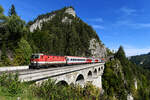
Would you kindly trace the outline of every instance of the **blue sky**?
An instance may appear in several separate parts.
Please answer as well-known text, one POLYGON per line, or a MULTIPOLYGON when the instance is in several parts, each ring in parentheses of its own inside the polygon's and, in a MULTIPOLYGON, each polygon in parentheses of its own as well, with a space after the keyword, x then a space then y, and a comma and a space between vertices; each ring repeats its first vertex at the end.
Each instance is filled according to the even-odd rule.
POLYGON ((124 48, 127 56, 135 55, 150 52, 150 8, 149 3, 150 5, 150 0, 0 0, 0 5, 2 5, 5 10, 5 15, 9 14, 8 13, 8 10, 11 6, 11 4, 15 4, 16 10, 19 16, 27 22, 34 19, 35 18, 40 14, 42 14, 63 8, 65 6, 73 6, 75 9, 77 16, 90 25, 94 28, 102 41, 108 48, 116 50, 121 44, 124 48))

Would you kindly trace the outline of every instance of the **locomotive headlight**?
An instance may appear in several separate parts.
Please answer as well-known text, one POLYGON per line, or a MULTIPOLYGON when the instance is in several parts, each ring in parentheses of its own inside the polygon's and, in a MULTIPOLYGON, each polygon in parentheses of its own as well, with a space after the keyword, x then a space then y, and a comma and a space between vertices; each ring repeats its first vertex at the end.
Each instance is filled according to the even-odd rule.
POLYGON ((31 63, 36 63, 36 61, 31 61, 31 63))

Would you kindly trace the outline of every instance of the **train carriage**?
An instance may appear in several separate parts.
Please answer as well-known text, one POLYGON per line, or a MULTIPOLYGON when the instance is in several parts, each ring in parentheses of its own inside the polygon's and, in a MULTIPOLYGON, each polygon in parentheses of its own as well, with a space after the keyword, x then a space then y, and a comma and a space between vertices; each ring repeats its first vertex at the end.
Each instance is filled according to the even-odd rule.
POLYGON ((80 57, 70 56, 66 56, 67 63, 68 65, 73 64, 82 64, 87 63, 87 58, 85 57, 80 57))

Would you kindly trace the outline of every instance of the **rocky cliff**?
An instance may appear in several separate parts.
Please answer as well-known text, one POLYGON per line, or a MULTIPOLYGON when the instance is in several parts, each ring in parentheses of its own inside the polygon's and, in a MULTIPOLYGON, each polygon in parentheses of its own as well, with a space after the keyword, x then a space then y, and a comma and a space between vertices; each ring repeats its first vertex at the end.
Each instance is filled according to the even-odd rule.
POLYGON ((89 48, 91 51, 92 56, 97 57, 106 57, 107 54, 105 46, 100 43, 94 38, 90 40, 90 44, 89 48))

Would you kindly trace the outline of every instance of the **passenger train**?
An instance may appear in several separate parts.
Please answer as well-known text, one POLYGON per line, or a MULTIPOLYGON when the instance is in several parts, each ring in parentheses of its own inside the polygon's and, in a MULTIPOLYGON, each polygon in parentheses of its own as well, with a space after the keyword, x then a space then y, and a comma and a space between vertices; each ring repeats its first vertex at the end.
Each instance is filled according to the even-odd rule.
POLYGON ((93 57, 89 58, 85 57, 69 56, 57 56, 47 55, 40 53, 42 54, 38 53, 40 54, 33 54, 31 57, 30 62, 29 69, 39 68, 46 67, 53 65, 70 65, 79 64, 83 64, 98 63, 103 62, 103 60, 99 58, 91 58, 93 57))

